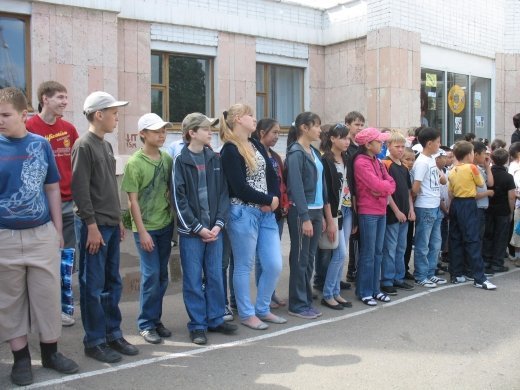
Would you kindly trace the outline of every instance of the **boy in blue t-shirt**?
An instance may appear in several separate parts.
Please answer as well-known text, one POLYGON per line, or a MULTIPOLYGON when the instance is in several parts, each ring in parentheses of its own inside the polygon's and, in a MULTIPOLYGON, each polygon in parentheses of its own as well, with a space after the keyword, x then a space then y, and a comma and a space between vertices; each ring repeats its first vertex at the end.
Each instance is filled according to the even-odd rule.
POLYGON ((0 90, 0 192, 0 240, 2 247, 0 256, 0 342, 9 342, 14 359, 11 375, 12 382, 20 386, 32 384, 33 380, 27 335, 30 329, 39 329, 42 366, 62 373, 71 374, 78 370, 78 365, 57 351, 57 341, 61 334, 60 273, 60 261, 59 248, 63 246, 59 176, 51 146, 45 138, 28 132, 25 126, 27 115, 27 101, 22 92, 15 88, 5 88, 0 90))

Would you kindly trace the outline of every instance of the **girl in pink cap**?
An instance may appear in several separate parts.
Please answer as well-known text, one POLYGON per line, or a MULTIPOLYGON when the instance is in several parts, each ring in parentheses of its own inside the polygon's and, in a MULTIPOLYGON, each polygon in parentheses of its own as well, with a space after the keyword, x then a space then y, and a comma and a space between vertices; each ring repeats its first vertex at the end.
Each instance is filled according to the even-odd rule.
POLYGON ((360 147, 354 158, 354 184, 356 188, 358 221, 360 233, 360 252, 358 266, 356 289, 356 294, 363 303, 370 306, 377 306, 377 300, 384 302, 389 302, 390 298, 380 291, 380 274, 383 244, 385 232, 387 199, 395 190, 395 183, 376 156, 381 151, 382 143, 387 140, 389 134, 380 132, 374 128, 367 128, 356 134, 355 141, 360 147))

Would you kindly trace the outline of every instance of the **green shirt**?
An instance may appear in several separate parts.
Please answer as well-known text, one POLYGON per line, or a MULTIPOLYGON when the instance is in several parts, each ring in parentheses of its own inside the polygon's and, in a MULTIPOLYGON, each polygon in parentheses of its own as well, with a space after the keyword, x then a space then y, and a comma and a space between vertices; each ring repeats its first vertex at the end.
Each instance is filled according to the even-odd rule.
MULTIPOLYGON (((156 161, 151 159, 143 153, 142 148, 131 156, 125 168, 122 184, 122 190, 128 193, 138 193, 138 202, 141 213, 144 226, 148 231, 162 229, 171 223, 173 219, 170 191, 173 160, 167 153, 160 151, 161 159, 156 161)), ((132 228, 135 233, 138 230, 132 217, 132 228)))

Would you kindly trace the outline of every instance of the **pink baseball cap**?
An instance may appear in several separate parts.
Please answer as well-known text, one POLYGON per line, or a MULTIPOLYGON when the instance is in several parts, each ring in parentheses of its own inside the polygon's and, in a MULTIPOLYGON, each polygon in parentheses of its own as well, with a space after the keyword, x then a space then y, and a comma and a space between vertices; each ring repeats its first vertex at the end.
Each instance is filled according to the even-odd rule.
POLYGON ((381 133, 378 129, 374 128, 365 128, 358 133, 355 137, 355 142, 359 145, 365 145, 375 140, 383 142, 388 140, 390 136, 390 133, 381 133))

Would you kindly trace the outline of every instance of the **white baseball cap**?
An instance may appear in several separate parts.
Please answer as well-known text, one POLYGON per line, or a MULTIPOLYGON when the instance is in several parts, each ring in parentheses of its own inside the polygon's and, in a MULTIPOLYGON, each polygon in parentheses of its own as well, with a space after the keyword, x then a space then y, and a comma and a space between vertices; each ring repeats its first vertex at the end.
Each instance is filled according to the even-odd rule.
POLYGON ((445 156, 447 155, 445 151, 444 150, 439 148, 437 152, 438 153, 433 154, 432 156, 433 158, 437 158, 440 157, 445 156))
POLYGON ((106 92, 101 91, 97 91, 90 94, 85 100, 83 107, 83 111, 85 115, 108 108, 115 107, 124 106, 128 105, 128 101, 117 101, 113 96, 106 92))
POLYGON ((138 121, 138 131, 141 131, 145 129, 155 131, 160 129, 166 126, 171 126, 171 122, 166 122, 158 115, 154 113, 147 113, 140 117, 138 121))

